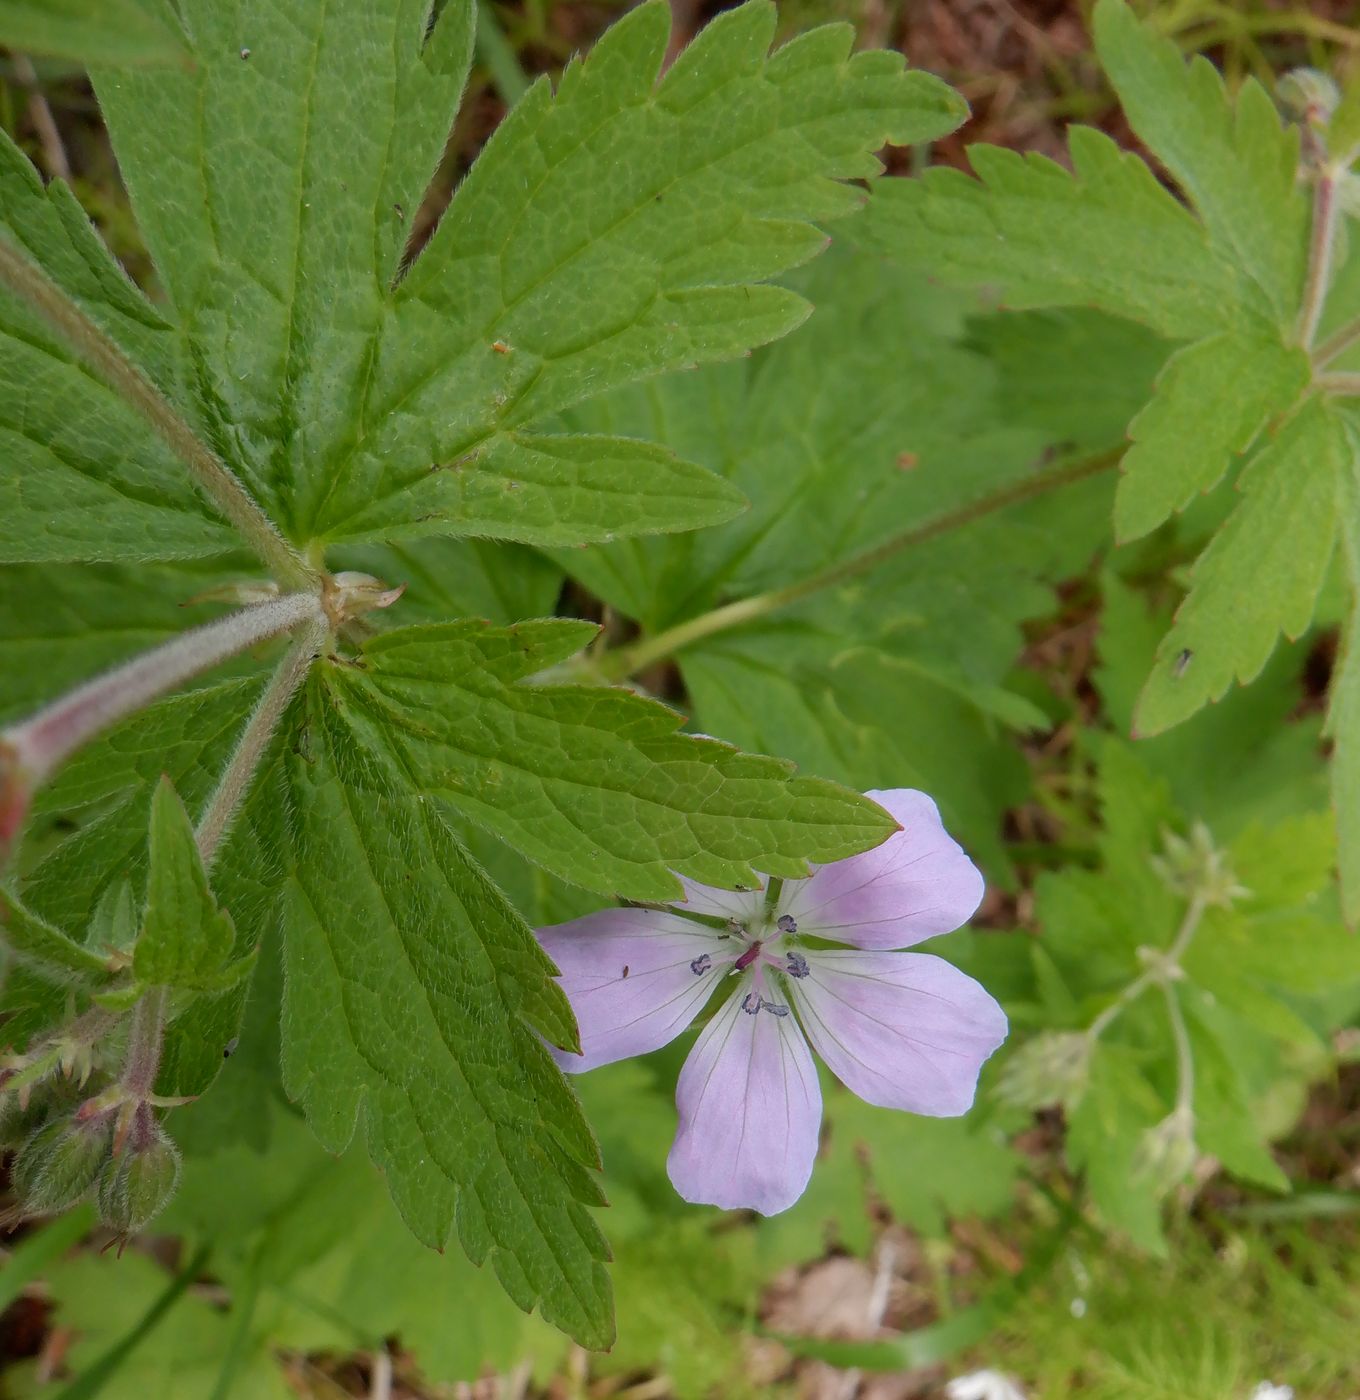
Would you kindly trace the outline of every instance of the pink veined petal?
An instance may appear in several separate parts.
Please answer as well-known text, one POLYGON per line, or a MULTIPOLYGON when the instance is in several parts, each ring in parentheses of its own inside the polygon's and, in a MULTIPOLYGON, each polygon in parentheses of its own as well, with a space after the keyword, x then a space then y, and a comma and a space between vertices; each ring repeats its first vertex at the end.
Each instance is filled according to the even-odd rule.
POLYGON ((971 1107, 981 1066, 1006 1038, 1007 1020, 999 1004, 979 983, 940 958, 925 954, 828 950, 806 953, 809 975, 790 983, 807 1035, 826 1064, 849 1089, 871 1104, 933 1116, 958 1116, 971 1107))
POLYGON ((817 1150, 822 1107, 816 1067, 794 1016, 777 1017, 765 1009, 753 1015, 741 1008, 750 983, 743 978, 737 991, 704 1030, 683 1067, 677 1086, 679 1129, 666 1163, 671 1181, 684 1200, 731 1209, 748 1208, 770 1216, 794 1205, 808 1184, 817 1150))
POLYGON ((744 920, 759 914, 764 906, 764 882, 755 891, 733 891, 704 885, 683 876, 677 876, 684 890, 683 901, 686 909, 699 913, 744 920))
POLYGON ((780 909, 796 918, 800 932, 818 935, 864 948, 898 949, 958 928, 971 917, 981 900, 985 886, 981 874, 943 826, 935 802, 926 794, 910 789, 866 792, 896 819, 903 828, 873 850, 815 869, 809 880, 786 883, 780 909))
POLYGON ((560 972, 559 980, 578 1020, 583 1054, 551 1049, 561 1068, 578 1073, 617 1060, 651 1052, 672 1040, 688 1026, 711 994, 722 967, 733 961, 730 946, 691 921, 651 910, 616 907, 535 932, 560 972), (696 960, 708 958, 707 968, 695 973, 696 960))

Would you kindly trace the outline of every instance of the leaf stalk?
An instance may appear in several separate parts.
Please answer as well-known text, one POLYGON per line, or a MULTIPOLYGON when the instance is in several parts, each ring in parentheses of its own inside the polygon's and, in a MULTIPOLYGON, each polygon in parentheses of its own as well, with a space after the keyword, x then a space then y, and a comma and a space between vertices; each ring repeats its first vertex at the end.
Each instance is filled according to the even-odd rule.
POLYGON ((118 346, 46 272, 10 244, 0 238, 0 283, 22 298, 59 332, 80 358, 136 409, 186 466, 197 486, 250 546, 282 584, 318 587, 319 577, 281 533, 230 469, 198 436, 157 387, 129 360, 118 346))
POLYGON ((301 631, 276 669, 247 723, 198 825, 196 835, 198 848, 205 866, 210 868, 221 843, 246 794, 277 727, 328 635, 328 625, 315 619, 301 631))
POLYGON ((33 794, 67 758, 101 732, 203 672, 265 640, 290 631, 301 624, 328 629, 329 623, 321 597, 312 593, 295 593, 257 604, 190 631, 76 688, 18 725, 0 732, 0 843, 6 843, 16 835, 33 794))
POLYGON ((1297 332, 1299 344, 1306 350, 1312 350, 1331 281, 1339 208, 1337 200, 1337 173, 1325 165, 1318 173, 1315 185, 1308 267, 1297 332))
POLYGON ((916 526, 824 570, 789 585, 727 604, 598 658, 591 668, 605 680, 616 681, 632 676, 713 635, 753 622, 824 590, 868 572, 907 549, 973 523, 997 511, 1094 476, 1116 465, 1123 453, 1116 450, 1032 475, 916 526))

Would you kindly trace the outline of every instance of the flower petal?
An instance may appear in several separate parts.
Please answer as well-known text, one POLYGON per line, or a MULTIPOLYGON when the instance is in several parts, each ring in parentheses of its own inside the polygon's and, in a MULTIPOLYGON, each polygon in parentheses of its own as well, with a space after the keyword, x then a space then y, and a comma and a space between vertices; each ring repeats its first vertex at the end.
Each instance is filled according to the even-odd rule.
POLYGON ((764 909, 764 881, 753 891, 735 891, 702 885, 683 876, 678 876, 684 891, 683 901, 686 910, 744 921, 759 915, 764 909))
POLYGON ((560 972, 559 980, 578 1020, 583 1054, 552 1050, 561 1068, 576 1073, 624 1058, 648 1053, 668 1043, 686 1028, 711 995, 721 968, 732 961, 731 946, 693 922, 652 910, 616 907, 535 932, 560 972), (707 968, 696 973, 693 963, 707 954, 707 968))
POLYGON ((748 1208, 770 1216, 791 1207, 807 1187, 817 1150, 822 1107, 816 1067, 794 1016, 779 1017, 764 1009, 752 1015, 741 1007, 748 983, 744 978, 739 989, 706 1027, 684 1065, 677 1086, 679 1128, 667 1162, 670 1178, 679 1194, 688 1201, 733 1209, 748 1208))
POLYGON ((1000 1006, 980 984, 942 959, 927 954, 827 950, 806 953, 809 975, 790 983, 807 1035, 827 1065, 850 1090, 871 1104, 933 1116, 958 1116, 971 1107, 981 1066, 1007 1036, 1007 1020, 1000 1006))
POLYGON ((807 881, 786 883, 780 909, 796 918, 800 932, 818 935, 864 948, 897 949, 961 927, 976 910, 984 890, 983 878, 961 847, 945 832, 935 802, 926 794, 910 789, 866 792, 893 816, 903 827, 874 850, 817 868, 807 881))

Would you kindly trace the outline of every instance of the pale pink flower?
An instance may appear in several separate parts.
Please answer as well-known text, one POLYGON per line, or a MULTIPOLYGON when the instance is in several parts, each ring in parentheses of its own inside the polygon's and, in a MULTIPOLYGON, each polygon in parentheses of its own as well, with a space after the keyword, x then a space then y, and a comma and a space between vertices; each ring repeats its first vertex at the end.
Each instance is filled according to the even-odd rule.
POLYGON ((555 1052, 562 1067, 576 1072, 656 1050, 683 1032, 709 1001, 720 979, 731 992, 705 1027, 682 1069, 677 1088, 679 1128, 667 1162, 677 1192, 689 1201, 774 1214, 791 1206, 807 1186, 817 1149, 823 1103, 809 1043, 848 1088, 871 1104, 934 1116, 957 1116, 971 1107, 981 1065, 1001 1043, 1008 1027, 1000 1006, 977 982, 936 956, 895 951, 962 926, 976 909, 984 890, 980 873, 944 828, 933 800, 913 789, 869 792, 902 828, 873 851, 817 868, 806 880, 786 881, 772 901, 764 890, 732 892, 684 881, 686 899, 669 910, 615 908, 538 931, 579 1021, 582 1054, 555 1052))

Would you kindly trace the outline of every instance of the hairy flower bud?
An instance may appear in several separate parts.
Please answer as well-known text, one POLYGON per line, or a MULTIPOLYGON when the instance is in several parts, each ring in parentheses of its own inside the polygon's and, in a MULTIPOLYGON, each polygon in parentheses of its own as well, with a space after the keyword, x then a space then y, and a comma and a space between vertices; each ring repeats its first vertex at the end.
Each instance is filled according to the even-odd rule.
POLYGON ((1335 81, 1326 73, 1313 68, 1301 67, 1286 73, 1277 84, 1277 96, 1281 104, 1290 115, 1309 125, 1324 126, 1335 111, 1341 99, 1340 91, 1335 81))
POLYGON ((1251 894, 1250 890, 1239 884, 1224 853, 1215 846, 1211 832, 1202 822, 1196 822, 1187 838, 1170 831, 1163 832, 1163 854, 1150 858, 1153 868, 1172 890, 1188 899, 1199 899, 1206 906, 1226 907, 1251 894))
POLYGON ((9 1084, 0 1083, 0 1149, 17 1150, 42 1127, 55 1117, 69 1112, 75 1107, 77 1096, 74 1085, 59 1077, 45 1079, 18 1089, 9 1084))
POLYGON ((1135 1176, 1151 1184, 1158 1194, 1165 1194, 1181 1183, 1192 1171, 1200 1155, 1194 1137, 1194 1114, 1182 1107, 1175 1110, 1145 1134, 1139 1147, 1135 1168, 1135 1176))
POLYGON ((77 1115, 58 1119, 41 1127, 27 1139, 15 1159, 12 1170, 12 1183, 24 1212, 30 1215, 53 1214, 67 1209, 81 1200, 93 1186, 111 1149, 114 1116, 101 1112, 84 1119, 77 1115))
POLYGON ((180 1173, 180 1153, 159 1125, 155 1124, 148 1140, 129 1144, 122 1153, 107 1159, 99 1175, 97 1193, 99 1214, 103 1224, 123 1236, 139 1233, 167 1205, 176 1190, 180 1173))
POLYGON ((1001 1100, 1016 1107, 1031 1110, 1056 1105, 1069 1109, 1079 1101, 1086 1088, 1093 1042, 1085 1032, 1046 1032, 1034 1036, 1009 1057, 998 1080, 997 1093, 1001 1100))

